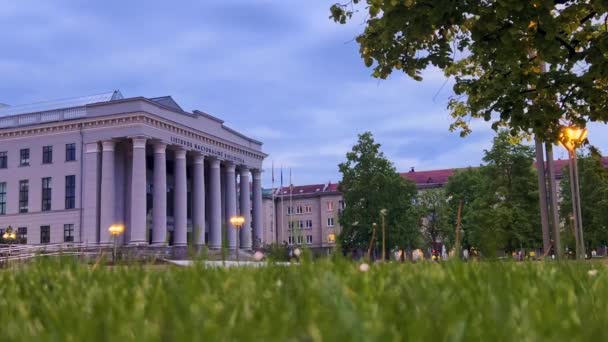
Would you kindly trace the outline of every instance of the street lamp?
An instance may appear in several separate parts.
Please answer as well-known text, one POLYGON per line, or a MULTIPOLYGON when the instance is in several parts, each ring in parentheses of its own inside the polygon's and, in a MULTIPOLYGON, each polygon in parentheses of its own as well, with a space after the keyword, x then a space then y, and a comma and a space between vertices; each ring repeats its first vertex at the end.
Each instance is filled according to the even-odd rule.
POLYGON ((387 213, 387 209, 382 209, 380 212, 381 217, 382 221, 382 261, 384 262, 386 259, 386 254, 385 256, 386 250, 385 246, 386 242, 386 236, 385 217, 387 213))
POLYGON ((6 230, 2 236, 4 240, 8 242, 9 248, 9 258, 11 254, 11 244, 16 238, 16 234, 13 229, 12 226, 9 225, 6 230))
POLYGON ((237 264, 239 261, 239 243, 240 245, 239 238, 239 230, 245 222, 245 218, 242 216, 235 216, 230 218, 230 223, 235 227, 236 231, 236 237, 237 241, 236 246, 236 254, 237 264))
POLYGON ((328 243, 335 243, 336 239, 336 235, 333 233, 329 233, 327 237, 328 243))
POLYGON ((588 133, 587 129, 578 127, 571 125, 571 126, 563 126, 560 132, 559 141, 564 148, 569 152, 569 162, 570 184, 572 197, 573 215, 575 238, 577 256, 578 260, 586 255, 583 235, 581 206, 580 197, 579 180, 577 162, 576 149, 582 145, 586 138, 588 133))
POLYGON ((122 225, 118 224, 112 224, 108 229, 108 230, 112 236, 114 241, 113 252, 112 259, 114 266, 116 263, 116 253, 118 236, 124 232, 124 228, 122 225))

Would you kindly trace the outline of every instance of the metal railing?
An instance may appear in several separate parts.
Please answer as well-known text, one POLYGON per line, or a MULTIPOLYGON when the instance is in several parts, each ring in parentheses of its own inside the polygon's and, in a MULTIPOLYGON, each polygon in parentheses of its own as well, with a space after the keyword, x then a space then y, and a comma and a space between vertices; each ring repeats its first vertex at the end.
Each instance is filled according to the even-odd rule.
POLYGON ((0 261, 22 260, 26 260, 41 256, 80 256, 95 255, 99 254, 102 249, 110 246, 105 246, 96 244, 76 243, 59 243, 55 244, 35 245, 5 244, 0 244, 0 261))

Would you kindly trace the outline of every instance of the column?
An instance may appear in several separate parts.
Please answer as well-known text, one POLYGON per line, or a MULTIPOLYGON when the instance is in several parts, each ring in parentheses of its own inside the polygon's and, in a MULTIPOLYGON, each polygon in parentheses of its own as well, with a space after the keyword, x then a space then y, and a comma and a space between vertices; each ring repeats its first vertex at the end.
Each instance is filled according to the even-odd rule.
POLYGON ((84 243, 98 243, 99 241, 99 192, 99 158, 100 150, 98 142, 85 144, 84 166, 84 174, 82 175, 83 187, 82 203, 83 213, 83 236, 80 237, 80 241, 84 243))
POLYGON ((174 172, 175 187, 174 192, 174 227, 173 244, 176 246, 183 246, 187 245, 187 191, 186 158, 186 150, 180 148, 175 151, 174 172))
POLYGON ((111 140, 102 142, 102 163, 100 207, 100 219, 99 242, 101 244, 108 244, 113 242, 111 235, 108 230, 110 226, 116 223, 115 212, 115 176, 114 171, 115 157, 114 153, 115 149, 115 142, 111 140))
POLYGON ((253 248, 259 248, 262 242, 263 227, 263 217, 262 196, 261 171, 256 169, 257 170, 252 170, 252 174, 253 178, 252 187, 253 196, 252 200, 253 212, 253 248))
POLYGON ((236 235, 236 231, 234 226, 230 222, 230 218, 236 216, 236 189, 235 166, 233 163, 228 162, 225 166, 226 192, 225 194, 226 198, 226 214, 227 240, 229 248, 234 248, 237 246, 236 235))
POLYGON ((204 156, 201 154, 195 154, 193 162, 193 181, 192 188, 193 194, 192 217, 193 237, 194 245, 201 246, 205 244, 205 194, 204 171, 204 156))
POLYGON ((240 244, 241 248, 247 249, 251 249, 252 245, 251 217, 250 203, 251 203, 250 195, 249 170, 247 167, 241 167, 239 171, 240 171, 240 215, 245 218, 245 222, 240 230, 240 244))
POLYGON ((159 142, 155 144, 154 157, 154 168, 153 175, 154 179, 153 188, 153 233, 152 244, 161 246, 166 245, 167 223, 167 189, 166 166, 166 144, 159 142))
POLYGON ((214 248, 220 248, 222 243, 222 234, 221 211, 220 174, 220 161, 217 159, 211 159, 210 164, 210 177, 209 181, 210 189, 210 197, 209 238, 209 247, 214 248))
POLYGON ((146 138, 137 137, 132 139, 133 151, 131 172, 131 208, 130 223, 129 227, 130 231, 130 239, 129 244, 134 245, 147 244, 146 233, 147 228, 146 225, 146 138))

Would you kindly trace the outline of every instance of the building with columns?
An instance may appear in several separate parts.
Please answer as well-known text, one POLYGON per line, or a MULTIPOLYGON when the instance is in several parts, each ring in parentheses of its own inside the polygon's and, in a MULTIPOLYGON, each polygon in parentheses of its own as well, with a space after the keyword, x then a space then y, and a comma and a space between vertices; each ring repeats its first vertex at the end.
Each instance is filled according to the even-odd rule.
POLYGON ((184 246, 188 244, 218 248, 222 245, 247 249, 262 241, 263 218, 261 178, 262 163, 266 155, 262 151, 262 143, 226 127, 220 119, 200 111, 186 112, 170 97, 148 98, 142 97, 124 98, 119 91, 105 94, 18 106, 0 105, 0 228, 12 227, 17 233, 17 242, 29 244, 76 242, 104 245, 114 243, 108 229, 113 224, 124 225, 124 233, 117 238, 120 244, 136 246, 184 246), (230 224, 230 218, 236 215, 245 216, 245 222, 239 231, 230 224))

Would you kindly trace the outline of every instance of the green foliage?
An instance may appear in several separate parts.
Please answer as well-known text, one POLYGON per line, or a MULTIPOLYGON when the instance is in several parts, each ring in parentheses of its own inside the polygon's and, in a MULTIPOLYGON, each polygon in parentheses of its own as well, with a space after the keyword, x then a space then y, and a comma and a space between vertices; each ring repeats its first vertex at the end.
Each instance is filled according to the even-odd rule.
POLYGON ((381 241, 381 219, 380 214, 381 210, 386 209, 387 250, 397 247, 404 248, 415 246, 418 242, 419 233, 417 229, 415 209, 412 203, 416 193, 415 183, 402 178, 380 150, 380 144, 376 144, 371 133, 367 132, 360 135, 358 142, 346 156, 347 160, 339 165, 339 169, 342 174, 340 188, 346 206, 339 219, 342 230, 338 238, 342 247, 348 250, 358 248, 367 250, 372 234, 372 223, 378 223, 377 241, 381 241))
POLYGON ((424 239, 426 246, 441 241, 450 247, 454 245, 454 226, 449 225, 449 214, 447 198, 443 189, 428 189, 420 192, 417 197, 416 206, 420 225, 420 229, 424 239))
POLYGON ((450 203, 451 209, 450 219, 455 226, 455 215, 459 201, 463 199, 462 226, 464 233, 463 241, 465 245, 471 245, 481 248, 484 255, 491 256, 499 249, 513 250, 520 247, 537 247, 541 238, 536 172, 533 167, 534 151, 531 147, 513 142, 507 131, 501 131, 495 139, 492 149, 485 152, 484 160, 486 164, 478 169, 462 171, 451 177, 446 188, 446 193, 454 199, 450 203))
MULTIPOLYGON (((586 245, 592 247, 596 247, 600 245, 608 245, 608 171, 603 165, 600 152, 594 148, 590 148, 587 154, 578 156, 579 183, 583 226, 583 235, 586 245)), ((570 247, 574 246, 574 239, 572 231, 572 200, 570 186, 569 167, 565 167, 562 171, 563 175, 560 185, 562 197, 562 201, 560 204, 560 213, 561 219, 564 225, 565 241, 570 247)))
POLYGON ((214 268, 201 265, 185 268, 142 266, 98 268, 67 262, 43 262, 0 272, 0 309, 2 316, 1 341, 403 341, 581 341, 602 340, 605 335, 605 321, 608 314, 608 271, 601 265, 574 263, 425 263, 413 264, 387 263, 371 266, 368 272, 360 272, 357 264, 342 261, 304 262, 296 266, 271 265, 259 268, 214 268), (598 275, 590 276, 587 271, 595 267, 598 275))
POLYGON ((469 118, 481 118, 487 121, 493 120, 493 128, 508 127, 515 135, 519 132, 535 133, 546 141, 556 141, 561 118, 583 126, 588 121, 608 121, 608 26, 606 22, 608 3, 604 0, 542 0, 470 1, 466 0, 444 1, 416 0, 352 0, 344 4, 336 4, 331 7, 331 17, 334 21, 344 24, 366 3, 365 29, 356 39, 360 46, 360 54, 366 66, 373 67, 373 76, 384 80, 396 69, 416 80, 421 80, 421 71, 433 66, 442 70, 455 81, 453 88, 455 95, 448 104, 454 118, 451 130, 460 130, 462 136, 470 133, 469 118), (542 72, 543 62, 548 64, 547 72, 542 72))

